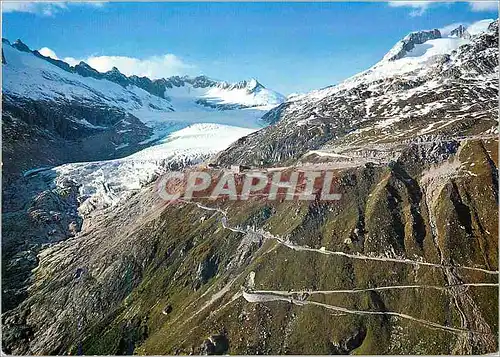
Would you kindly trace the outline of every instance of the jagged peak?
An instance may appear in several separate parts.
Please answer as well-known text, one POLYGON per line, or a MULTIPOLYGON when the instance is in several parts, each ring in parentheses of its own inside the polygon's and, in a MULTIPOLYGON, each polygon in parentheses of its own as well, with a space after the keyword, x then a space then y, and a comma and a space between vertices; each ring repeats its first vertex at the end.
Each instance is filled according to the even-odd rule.
POLYGON ((225 81, 221 82, 218 82, 217 87, 223 89, 227 90, 242 89, 246 89, 249 93, 257 91, 257 90, 265 88, 258 80, 254 78, 250 78, 249 80, 244 80, 237 82, 233 83, 229 83, 225 81))
POLYGON ((13 44, 24 45, 26 46, 22 40, 18 38, 18 39, 15 40, 13 44))
POLYGON ((109 74, 125 76, 126 77, 117 67, 113 66, 112 69, 106 72, 105 73, 105 74, 109 74))
POLYGON ((85 62, 83 61, 81 61, 74 67, 78 66, 90 69, 95 70, 95 69, 85 62))
POLYGON ((73 67, 74 71, 80 75, 86 77, 92 77, 98 79, 102 79, 104 75, 95 69, 85 62, 81 60, 78 64, 73 67))
POLYGON ((187 84, 197 87, 201 88, 214 87, 227 90, 238 89, 246 89, 250 91, 254 91, 260 88, 265 88, 258 80, 254 78, 250 78, 249 80, 244 80, 237 82, 230 82, 211 78, 205 75, 191 76, 185 75, 183 76, 173 76, 165 78, 154 80, 157 81, 161 81, 167 83, 172 86, 179 87, 185 86, 187 84))
POLYGON ((461 25, 454 29, 450 32, 450 37, 457 37, 466 39, 470 39, 471 35, 470 34, 467 30, 465 26, 461 25))

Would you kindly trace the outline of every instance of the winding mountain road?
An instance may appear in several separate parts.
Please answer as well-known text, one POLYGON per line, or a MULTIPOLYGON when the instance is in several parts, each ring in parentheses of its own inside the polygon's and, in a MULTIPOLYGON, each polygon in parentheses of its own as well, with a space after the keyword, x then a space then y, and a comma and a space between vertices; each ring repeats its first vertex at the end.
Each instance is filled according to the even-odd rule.
POLYGON ((198 202, 183 200, 179 201, 190 204, 194 204, 198 207, 204 210, 219 212, 222 216, 221 221, 222 227, 237 233, 248 234, 255 234, 260 235, 265 239, 274 239, 284 246, 297 251, 304 251, 317 253, 327 255, 332 255, 343 256, 348 258, 369 261, 375 261, 390 262, 413 265, 427 266, 441 268, 454 268, 480 272, 492 275, 497 275, 500 273, 495 270, 488 270, 483 268, 455 265, 442 264, 401 258, 394 258, 347 253, 342 251, 332 251, 321 248, 320 249, 297 245, 278 236, 275 236, 268 232, 261 232, 250 229, 242 229, 238 227, 229 226, 227 223, 228 216, 226 211, 216 207, 208 207, 198 202))
MULTIPOLYGON (((477 283, 463 283, 443 286, 427 285, 399 285, 357 289, 329 290, 301 290, 297 291, 265 290, 255 290, 243 289, 241 295, 237 294, 225 306, 242 295, 247 302, 256 303, 279 301, 292 303, 298 306, 313 305, 344 314, 367 315, 383 315, 392 316, 416 322, 431 328, 450 332, 461 335, 473 334, 478 335, 491 335, 491 333, 443 325, 395 311, 377 311, 355 310, 323 303, 307 299, 310 295, 319 294, 327 295, 345 293, 350 294, 374 291, 401 289, 433 289, 443 291, 451 291, 458 286, 465 287, 469 286, 486 287, 498 287, 499 283, 477 283), (302 295, 300 299, 294 297, 302 295)), ((452 268, 457 268, 474 271, 479 271, 487 274, 498 275, 498 271, 493 271, 475 267, 448 265, 413 260, 352 254, 339 251, 330 251, 323 248, 319 249, 296 245, 289 241, 265 231, 256 231, 249 228, 245 229, 229 226, 227 222, 227 212, 217 207, 209 207, 197 202, 182 200, 181 201, 188 204, 194 204, 201 209, 221 214, 221 223, 224 228, 236 233, 261 235, 262 239, 274 239, 284 246, 297 251, 306 251, 329 255, 343 256, 348 258, 372 261, 392 262, 406 264, 427 266, 447 269, 452 268)), ((229 289, 223 289, 214 295, 215 300, 227 293, 229 289)), ((208 307, 206 305, 194 315, 208 307)), ((208 306, 212 303, 214 299, 210 299, 208 306)), ((231 283, 235 282, 235 278, 231 283)))
POLYGON ((257 303, 275 301, 281 301, 295 304, 299 306, 314 305, 338 312, 341 312, 349 314, 362 315, 385 315, 398 317, 419 323, 431 328, 447 331, 460 334, 467 333, 479 334, 481 335, 486 333, 482 332, 446 326, 430 321, 414 317, 406 314, 390 311, 377 311, 355 310, 349 309, 342 307, 331 305, 309 300, 301 300, 270 294, 261 294, 257 293, 243 292, 243 296, 247 302, 257 303))

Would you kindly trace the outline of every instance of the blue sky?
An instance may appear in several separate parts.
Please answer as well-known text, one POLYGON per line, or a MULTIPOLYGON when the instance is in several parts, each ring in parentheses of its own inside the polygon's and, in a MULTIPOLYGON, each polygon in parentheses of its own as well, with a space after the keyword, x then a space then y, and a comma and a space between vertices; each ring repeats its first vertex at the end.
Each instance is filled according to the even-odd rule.
POLYGON ((20 38, 33 49, 45 48, 43 52, 70 61, 87 60, 100 71, 114 65, 124 72, 142 74, 157 77, 179 74, 204 74, 217 79, 233 81, 254 77, 266 86, 286 94, 311 90, 334 84, 376 63, 400 39, 410 31, 433 28, 440 28, 453 23, 472 23, 482 19, 499 17, 493 2, 472 3, 437 3, 403 1, 398 3, 371 2, 367 3, 149 3, 52 4, 20 3, 3 4, 3 36, 12 41, 20 38))

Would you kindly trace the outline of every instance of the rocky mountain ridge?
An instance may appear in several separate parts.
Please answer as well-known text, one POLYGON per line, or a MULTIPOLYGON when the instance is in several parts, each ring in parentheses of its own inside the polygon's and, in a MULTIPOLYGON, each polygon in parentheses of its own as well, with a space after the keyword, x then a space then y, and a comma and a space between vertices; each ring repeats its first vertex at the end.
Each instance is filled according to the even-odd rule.
POLYGON ((441 38, 441 32, 437 29, 426 31, 412 32, 406 36, 399 42, 384 56, 383 60, 394 61, 402 58, 406 56, 409 52, 415 48, 415 45, 419 45, 424 43, 430 40, 441 38))
POLYGON ((102 73, 93 68, 83 61, 73 66, 61 60, 42 55, 39 51, 31 49, 18 38, 12 45, 9 40, 3 38, 2 43, 6 45, 10 45, 20 51, 31 53, 40 58, 70 73, 76 73, 84 77, 91 77, 97 79, 105 79, 125 87, 129 85, 133 85, 163 99, 169 99, 165 92, 169 89, 176 87, 182 87, 189 84, 196 88, 204 88, 213 87, 227 90, 238 89, 247 89, 249 94, 253 93, 265 87, 255 79, 245 80, 239 82, 231 83, 224 81, 218 81, 203 75, 194 77, 186 76, 174 76, 166 78, 154 79, 153 80, 145 76, 140 77, 136 75, 127 76, 120 72, 118 68, 114 67, 109 71, 102 73))
POLYGON ((37 51, 32 51, 20 40, 11 44, 4 38, 2 51, 3 57, 3 105, 4 133, 9 133, 4 139, 4 178, 8 181, 33 168, 58 165, 62 163, 120 158, 145 148, 165 137, 171 132, 204 120, 229 125, 252 127, 256 125, 254 117, 258 118, 269 108, 278 104, 285 98, 254 80, 231 83, 213 80, 205 76, 191 77, 174 77, 158 80, 135 76, 126 77, 117 68, 105 73, 100 73, 83 62, 73 67, 62 61, 43 56, 37 51), (24 150, 28 155, 18 155, 23 145, 29 147, 38 145, 38 150, 24 150), (237 110, 255 108, 244 112, 237 110))

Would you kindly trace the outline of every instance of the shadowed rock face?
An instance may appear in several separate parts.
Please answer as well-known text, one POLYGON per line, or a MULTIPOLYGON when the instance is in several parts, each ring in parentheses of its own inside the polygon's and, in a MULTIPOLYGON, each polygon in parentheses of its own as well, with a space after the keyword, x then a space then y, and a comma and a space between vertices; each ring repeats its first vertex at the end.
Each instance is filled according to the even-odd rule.
POLYGON ((35 101, 4 94, 3 99, 2 121, 3 165, 2 173, 4 182, 8 182, 19 177, 24 170, 45 166, 55 166, 59 164, 69 162, 102 160, 125 156, 143 147, 139 143, 152 135, 152 129, 148 128, 138 119, 115 108, 98 106, 80 101, 62 101, 58 102, 41 100, 35 101), (129 143, 128 147, 117 152, 116 147, 123 143, 129 143))
MULTIPOLYGON (((171 79, 162 79, 152 80, 146 77, 132 76, 128 77, 123 74, 115 67, 111 70, 104 73, 99 72, 83 61, 78 64, 74 67, 63 61, 42 55, 36 50, 32 50, 18 38, 11 46, 23 52, 31 53, 64 70, 71 73, 76 73, 85 77, 91 77, 97 79, 105 79, 125 87, 129 85, 134 85, 147 91, 148 92, 161 98, 165 98, 165 90, 168 88, 172 88, 172 83, 176 83, 176 80, 182 77, 178 77, 171 79)), ((207 77, 195 77, 192 82, 201 83, 207 77)), ((6 39, 2 39, 3 43, 10 45, 10 42, 6 39)), ((208 85, 214 85, 217 83, 213 81, 210 83, 205 84, 208 85)), ((185 81, 181 81, 183 86, 184 82, 185 81)))
POLYGON ((206 355, 222 355, 227 353, 229 348, 228 340, 225 336, 221 335, 210 336, 210 339, 205 340, 201 346, 201 354, 206 355))
POLYGON ((413 32, 409 34, 402 40, 391 51, 389 56, 383 58, 389 61, 394 61, 398 59, 402 58, 409 52, 414 49, 416 45, 422 44, 427 41, 439 38, 441 38, 441 32, 437 29, 433 29, 435 30, 425 31, 413 32))

